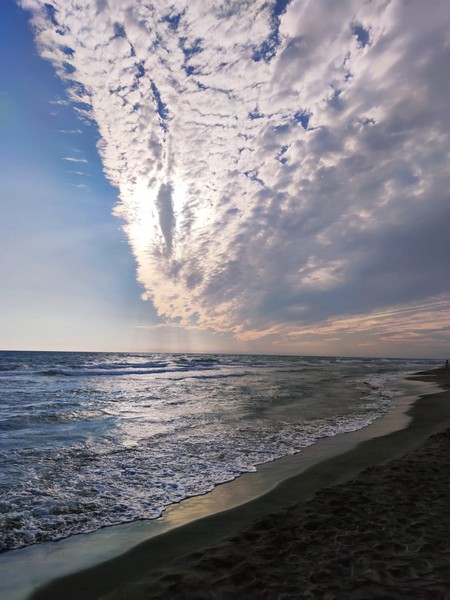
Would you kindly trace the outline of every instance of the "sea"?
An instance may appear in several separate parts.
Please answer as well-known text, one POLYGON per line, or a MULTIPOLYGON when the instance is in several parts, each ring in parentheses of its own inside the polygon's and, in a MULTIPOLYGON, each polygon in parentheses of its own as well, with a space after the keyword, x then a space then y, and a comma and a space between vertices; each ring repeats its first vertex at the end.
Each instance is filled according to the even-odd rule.
POLYGON ((51 352, 0 352, 0 552, 120 524, 160 517, 165 508, 184 499, 210 492, 215 486, 256 470, 261 463, 299 452, 322 438, 361 429, 395 408, 400 381, 405 375, 440 365, 437 360, 211 354, 86 353, 51 352))

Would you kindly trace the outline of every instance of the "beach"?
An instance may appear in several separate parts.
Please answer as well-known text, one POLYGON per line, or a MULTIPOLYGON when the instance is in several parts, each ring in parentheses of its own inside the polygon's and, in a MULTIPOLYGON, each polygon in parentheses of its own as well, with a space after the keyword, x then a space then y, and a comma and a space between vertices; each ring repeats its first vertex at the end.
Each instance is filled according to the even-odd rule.
POLYGON ((403 429, 367 440, 347 452, 327 459, 280 484, 268 493, 250 502, 177 528, 147 541, 119 557, 86 570, 57 580, 42 588, 33 595, 33 599, 87 598, 107 600, 157 598, 447 598, 450 593, 450 545, 447 537, 450 526, 450 490, 448 482, 450 407, 450 378, 448 369, 437 369, 431 372, 418 374, 418 379, 438 383, 444 391, 429 394, 419 399, 409 410, 410 421, 403 429))

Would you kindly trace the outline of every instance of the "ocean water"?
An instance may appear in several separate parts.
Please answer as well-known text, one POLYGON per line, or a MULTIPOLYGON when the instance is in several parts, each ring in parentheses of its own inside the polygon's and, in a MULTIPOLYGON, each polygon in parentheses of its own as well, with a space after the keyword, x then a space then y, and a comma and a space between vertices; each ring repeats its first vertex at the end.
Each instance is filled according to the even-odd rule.
POLYGON ((395 385, 405 374, 437 366, 438 361, 422 360, 178 354, 0 352, 0 552, 115 524, 159 517, 167 506, 191 496, 203 494, 245 472, 256 471, 257 465, 301 450, 321 438, 360 429, 394 408, 399 392, 395 385))

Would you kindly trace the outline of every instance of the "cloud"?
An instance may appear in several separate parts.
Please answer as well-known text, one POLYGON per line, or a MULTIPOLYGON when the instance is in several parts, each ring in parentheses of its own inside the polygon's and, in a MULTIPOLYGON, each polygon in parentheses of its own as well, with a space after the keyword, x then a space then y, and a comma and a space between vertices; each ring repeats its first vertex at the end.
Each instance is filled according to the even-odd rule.
POLYGON ((72 135, 76 134, 80 134, 83 132, 79 129, 73 129, 71 130, 58 130, 59 132, 60 133, 72 135))
POLYGON ((161 184, 156 200, 156 205, 159 215, 159 220, 160 228, 164 238, 167 252, 170 255, 172 251, 173 239, 173 232, 175 228, 175 217, 173 208, 172 193, 172 186, 169 184, 161 184))
POLYGON ((88 161, 86 159, 73 157, 63 157, 63 160, 71 162, 80 163, 87 163, 88 161))
POLYGON ((70 106, 70 104, 69 100, 65 99, 58 98, 54 100, 50 100, 50 104, 62 106, 70 106))
POLYGON ((186 325, 230 332, 243 339, 288 335, 330 319, 334 322, 353 314, 357 320, 389 306, 416 305, 449 292, 447 233, 450 229, 448 156, 450 125, 448 114, 450 52, 448 3, 444 0, 431 3, 373 0, 267 2, 262 0, 209 3, 180 0, 165 2, 55 0, 45 6, 39 0, 20 0, 21 5, 32 12, 32 21, 41 55, 51 61, 67 85, 67 95, 83 118, 96 121, 100 136, 98 146, 107 178, 119 189, 120 202, 114 211, 122 220, 137 262, 137 277, 162 317, 186 325))
POLYGON ((89 190, 89 187, 84 184, 69 184, 75 187, 80 189, 84 189, 89 190))
POLYGON ((368 333, 375 334, 385 339, 400 338, 404 341, 405 337, 415 338, 416 343, 419 339, 427 341, 433 336, 443 344, 447 343, 445 337, 450 329, 450 299, 446 297, 437 297, 431 301, 422 304, 416 303, 405 305, 399 305, 376 311, 363 315, 347 315, 316 324, 311 327, 292 328, 286 335, 293 338, 313 334, 318 335, 368 333))
POLYGON ((80 176, 87 177, 91 177, 92 179, 93 175, 92 174, 81 171, 68 171, 72 174, 74 174, 80 176))

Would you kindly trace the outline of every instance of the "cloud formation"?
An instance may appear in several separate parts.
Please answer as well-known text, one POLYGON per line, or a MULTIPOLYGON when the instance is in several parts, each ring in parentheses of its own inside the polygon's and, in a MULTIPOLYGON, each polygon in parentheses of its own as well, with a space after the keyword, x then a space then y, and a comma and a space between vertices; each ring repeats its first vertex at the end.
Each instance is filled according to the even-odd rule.
MULTIPOLYGON (((357 0, 246 0, 206 3, 201 0, 147 3, 134 0, 53 0, 45 5, 39 0, 19 0, 30 12, 41 56, 51 61, 67 84, 68 96, 81 118, 96 121, 100 135, 99 148, 107 178, 119 189, 120 201, 114 212, 121 217, 137 262, 137 277, 162 317, 182 325, 230 332, 244 340, 276 335, 292 337, 315 328, 334 337, 340 327, 322 324, 346 322, 354 314, 354 327, 388 307, 400 306, 395 318, 403 319, 405 306, 433 305, 449 292, 449 177, 450 15, 447 1, 357 0)), ((436 318, 443 317, 440 303, 436 318)))

